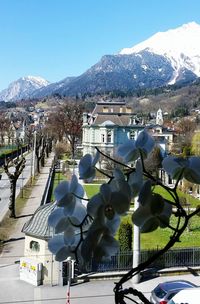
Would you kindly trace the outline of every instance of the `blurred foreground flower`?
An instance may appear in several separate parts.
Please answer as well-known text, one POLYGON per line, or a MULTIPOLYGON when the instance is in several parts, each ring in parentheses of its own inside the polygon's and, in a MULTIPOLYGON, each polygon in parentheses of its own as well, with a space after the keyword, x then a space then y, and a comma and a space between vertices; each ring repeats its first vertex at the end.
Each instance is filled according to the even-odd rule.
POLYGON ((117 151, 117 155, 121 157, 125 163, 126 163, 137 160, 139 158, 140 154, 140 153, 146 158, 147 156, 152 150, 155 144, 154 139, 148 134, 146 130, 144 130, 140 132, 136 140, 127 140, 124 144, 120 145, 117 151))
POLYGON ((172 179, 179 179, 184 178, 190 182, 198 184, 200 184, 200 158, 194 156, 187 159, 176 157, 169 156, 164 159, 162 163, 164 170, 170 175, 172 179))
POLYGON ((113 219, 116 214, 119 215, 123 215, 129 210, 131 198, 130 194, 131 194, 130 188, 127 182, 122 180, 118 184, 114 178, 110 184, 105 184, 101 185, 99 193, 93 196, 90 200, 87 205, 87 210, 89 215, 96 217, 98 211, 100 207, 103 207, 104 213, 104 215, 109 219, 113 219))
POLYGON ((70 182, 66 181, 61 182, 56 188, 54 192, 55 197, 57 202, 57 205, 64 208, 66 214, 71 215, 74 211, 75 206, 77 201, 80 201, 80 199, 76 197, 83 197, 84 193, 84 189, 83 189, 82 185, 79 184, 76 175, 73 175, 70 182))
POLYGON ((98 151, 97 151, 95 156, 93 159, 92 156, 89 154, 87 154, 80 160, 79 165, 79 178, 88 181, 86 182, 91 182, 95 176, 96 171, 95 166, 99 159, 100 155, 98 151))
POLYGON ((79 241, 80 237, 80 235, 75 235, 73 228, 74 227, 70 227, 69 229, 65 231, 65 233, 61 235, 57 235, 52 238, 48 241, 48 247, 51 252, 55 255, 55 260, 58 261, 62 261, 66 259, 70 256, 73 256, 73 253, 79 241))
POLYGON ((132 220, 135 225, 140 227, 140 231, 144 233, 145 232, 150 232, 156 230, 158 227, 165 228, 168 226, 170 217, 172 213, 172 205, 165 201, 161 195, 156 193, 152 193, 151 188, 151 181, 149 180, 147 181, 146 181, 143 187, 139 196, 138 200, 140 204, 139 208, 134 212, 132 216, 132 220))
POLYGON ((143 174, 142 165, 140 160, 139 159, 136 163, 135 172, 132 172, 129 177, 128 182, 129 185, 131 189, 132 197, 136 197, 139 193, 143 185, 143 174))

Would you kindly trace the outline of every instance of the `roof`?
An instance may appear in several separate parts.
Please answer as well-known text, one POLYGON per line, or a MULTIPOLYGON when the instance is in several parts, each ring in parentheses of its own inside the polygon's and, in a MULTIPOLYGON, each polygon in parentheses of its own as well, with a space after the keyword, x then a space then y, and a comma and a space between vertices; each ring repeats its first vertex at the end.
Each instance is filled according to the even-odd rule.
POLYGON ((98 102, 95 107, 95 108, 91 114, 88 114, 87 119, 87 123, 85 123, 84 127, 91 126, 110 126, 108 125, 115 126, 113 125, 118 126, 124 127, 129 126, 142 126, 143 122, 139 120, 137 116, 133 111, 132 106, 128 105, 124 102, 98 102))
POLYGON ((93 109, 92 115, 94 115, 104 113, 109 113, 114 114, 112 113, 118 114, 118 113, 122 114, 126 114, 133 115, 134 114, 131 106, 129 106, 124 103, 97 103, 94 110, 93 109))
MULTIPOLYGON (((49 203, 39 207, 28 222, 26 222, 22 229, 22 232, 29 236, 47 240, 51 238, 51 237, 56 234, 54 233, 54 229, 48 225, 48 218, 51 213, 57 208, 57 206, 56 202, 52 203, 49 203)), ((83 225, 83 232, 87 231, 90 224, 91 224, 92 220, 90 218, 85 221, 84 227, 83 225)), ((80 232, 78 228, 77 233, 79 233, 80 232)))
POLYGON ((97 115, 97 116, 93 124, 94 125, 101 125, 107 121, 110 121, 112 124, 120 126, 125 126, 129 125, 130 117, 131 116, 123 115, 118 115, 111 113, 113 114, 101 114, 97 115))
POLYGON ((25 223, 25 224, 22 229, 22 233, 23 232, 27 235, 40 238, 43 239, 48 239, 52 237, 53 233, 53 228, 51 228, 48 224, 48 217, 57 206, 56 203, 49 203, 39 207, 35 212, 29 221, 25 223))

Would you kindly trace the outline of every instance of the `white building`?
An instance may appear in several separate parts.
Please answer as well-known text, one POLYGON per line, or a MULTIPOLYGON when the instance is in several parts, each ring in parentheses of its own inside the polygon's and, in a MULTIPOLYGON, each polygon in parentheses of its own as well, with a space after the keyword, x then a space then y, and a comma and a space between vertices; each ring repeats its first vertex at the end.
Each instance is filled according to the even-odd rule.
POLYGON ((131 107, 126 105, 125 102, 98 102, 94 110, 91 114, 85 113, 83 115, 83 138, 82 136, 83 155, 89 153, 94 155, 96 151, 95 152, 95 147, 98 147, 101 151, 111 155, 114 153, 114 149, 120 144, 124 143, 128 139, 136 139, 140 131, 144 129, 145 126, 141 120, 137 116, 133 111, 131 107))
MULTIPOLYGON (((27 221, 21 231, 25 234, 24 257, 20 259, 20 278, 34 285, 65 285, 65 275, 67 271, 67 265, 66 261, 61 262, 55 261, 55 255, 52 254, 48 248, 48 240, 53 237, 54 233, 54 229, 48 225, 48 218, 53 211, 57 208, 56 202, 50 203, 40 206, 35 212, 28 222, 27 221), (40 268, 39 278, 37 278, 38 273, 36 268, 40 268)), ((85 222, 83 228, 83 232, 87 231, 90 224, 91 224, 91 220, 88 218, 85 222)), ((80 233, 78 229, 76 234, 80 233)))

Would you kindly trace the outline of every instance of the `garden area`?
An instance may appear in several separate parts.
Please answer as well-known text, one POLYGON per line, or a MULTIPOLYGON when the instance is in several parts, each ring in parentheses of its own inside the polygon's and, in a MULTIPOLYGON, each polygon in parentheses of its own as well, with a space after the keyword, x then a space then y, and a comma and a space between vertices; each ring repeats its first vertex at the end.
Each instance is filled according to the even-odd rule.
MULTIPOLYGON (((172 232, 169 228, 162 229, 161 228, 149 233, 145 233, 141 234, 141 249, 158 249, 163 247, 167 242, 172 232)), ((174 248, 184 248, 200 246, 200 223, 198 214, 192 218, 192 219, 190 224, 188 228, 181 237, 180 242, 177 242, 174 246, 174 248)), ((187 203, 186 209, 189 211, 190 208, 196 208, 200 204, 199 199, 195 198, 189 194, 184 193, 179 190, 179 196, 183 201, 187 203)), ((90 198, 95 194, 97 194, 102 183, 96 183, 99 181, 95 181, 95 183, 89 184, 84 184, 84 187, 87 197, 90 198)), ((70 178, 70 172, 66 173, 56 172, 54 178, 53 189, 62 181, 70 178)), ((156 186, 153 192, 159 193, 168 200, 171 200, 171 198, 167 192, 160 187, 156 186)), ((127 223, 132 225, 131 216, 130 213, 122 218, 122 223, 127 223)), ((170 224, 173 226, 176 224, 177 218, 172 215, 170 224)), ((55 200, 52 191, 51 201, 55 200)), ((118 238, 118 233, 115 237, 118 238)), ((134 208, 134 202, 133 205, 134 208)))

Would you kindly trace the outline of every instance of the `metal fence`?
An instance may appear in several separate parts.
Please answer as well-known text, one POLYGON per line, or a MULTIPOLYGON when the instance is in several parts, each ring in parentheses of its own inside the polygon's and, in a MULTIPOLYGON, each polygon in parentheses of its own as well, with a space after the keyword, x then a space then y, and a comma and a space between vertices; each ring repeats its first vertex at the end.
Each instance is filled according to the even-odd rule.
MULTIPOLYGON (((168 251, 148 266, 152 268, 159 269, 174 267, 189 267, 200 266, 200 247, 193 247, 195 248, 190 248, 172 249, 168 251)), ((86 265, 85 272, 99 272, 112 271, 116 271, 131 270, 133 263, 133 251, 129 252, 121 252, 116 255, 111 257, 112 258, 99 263, 92 261, 86 265)), ((140 253, 140 262, 143 262, 155 254, 159 250, 142 250, 140 253)))

